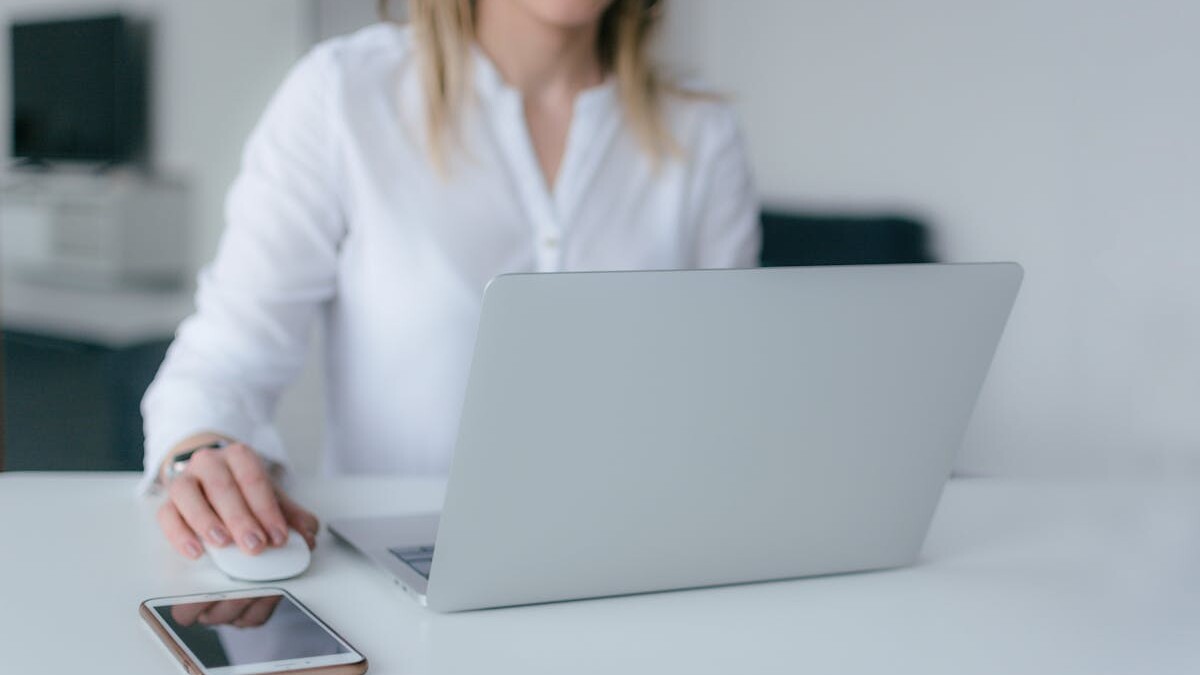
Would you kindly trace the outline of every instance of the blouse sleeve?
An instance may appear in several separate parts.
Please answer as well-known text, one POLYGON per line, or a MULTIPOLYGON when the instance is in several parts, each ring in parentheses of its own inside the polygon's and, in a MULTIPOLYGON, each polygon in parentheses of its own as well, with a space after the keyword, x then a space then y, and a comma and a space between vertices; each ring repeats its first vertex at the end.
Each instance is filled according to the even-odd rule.
POLYGON ((184 438, 201 431, 214 431, 246 442, 268 459, 286 465, 286 453, 272 419, 281 392, 303 368, 312 320, 335 293, 340 244, 345 234, 339 187, 337 116, 332 114, 338 94, 334 56, 328 44, 310 53, 292 69, 247 141, 241 168, 226 201, 226 226, 215 259, 198 276, 195 313, 182 323, 161 367, 140 405, 145 423, 144 476, 139 488, 144 492, 153 485, 157 469, 167 452, 184 438))
POLYGON ((744 141, 733 112, 728 106, 720 105, 715 110, 714 119, 696 170, 697 182, 695 189, 697 210, 693 216, 696 224, 694 258, 696 268, 740 268, 757 267, 761 242, 760 207, 744 141))

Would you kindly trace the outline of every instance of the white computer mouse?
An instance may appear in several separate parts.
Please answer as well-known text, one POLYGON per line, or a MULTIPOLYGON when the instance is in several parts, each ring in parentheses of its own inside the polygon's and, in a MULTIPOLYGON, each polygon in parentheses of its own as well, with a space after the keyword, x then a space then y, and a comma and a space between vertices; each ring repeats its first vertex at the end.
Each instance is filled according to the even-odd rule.
POLYGON ((229 577, 239 580, 256 582, 281 580, 297 576, 307 569, 311 560, 311 553, 303 537, 296 530, 291 530, 285 546, 268 548, 257 555, 249 555, 233 544, 223 547, 211 546, 205 542, 205 548, 214 565, 229 577))

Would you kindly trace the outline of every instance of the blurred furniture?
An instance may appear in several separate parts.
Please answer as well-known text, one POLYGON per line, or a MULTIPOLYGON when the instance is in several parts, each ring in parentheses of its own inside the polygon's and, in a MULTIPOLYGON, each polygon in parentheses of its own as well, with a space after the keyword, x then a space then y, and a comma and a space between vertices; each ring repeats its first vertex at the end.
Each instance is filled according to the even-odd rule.
POLYGON ((177 325, 191 309, 191 293, 138 291, 83 291, 5 281, 2 301, 4 398, 3 407, 7 470, 128 470, 141 468, 143 438, 139 402, 162 360, 177 325))
POLYGON ((73 286, 84 289, 144 287, 177 288, 183 286, 188 259, 187 190, 181 182, 134 172, 84 173, 61 171, 21 171, 4 176, 0 196, 0 249, 5 277, 73 286))
POLYGON ((760 260, 763 267, 784 266, 907 263, 933 262, 935 258, 931 250, 929 228, 921 222, 906 216, 885 214, 877 215, 829 214, 771 209, 762 212, 763 243, 760 260))
MULTIPOLYGON (((362 556, 323 531, 307 574, 275 584, 287 588, 368 656, 372 674, 466 674, 657 673, 874 673, 936 675, 1102 675, 1112 673, 1200 673, 1195 633, 1200 581, 1194 535, 1200 528, 1200 475, 1155 482, 975 479, 949 481, 918 565, 896 570, 442 615, 423 609, 362 556)), ((170 548, 154 520, 158 500, 133 498, 137 475, 0 474, 0 542, 0 633, 5 639, 4 672, 138 675, 180 671, 152 634, 136 625, 135 606, 146 598, 236 587, 205 559, 188 562, 170 548)), ((445 487, 435 480, 360 477, 302 481, 290 487, 296 498, 323 518, 423 512, 440 509, 445 487)))

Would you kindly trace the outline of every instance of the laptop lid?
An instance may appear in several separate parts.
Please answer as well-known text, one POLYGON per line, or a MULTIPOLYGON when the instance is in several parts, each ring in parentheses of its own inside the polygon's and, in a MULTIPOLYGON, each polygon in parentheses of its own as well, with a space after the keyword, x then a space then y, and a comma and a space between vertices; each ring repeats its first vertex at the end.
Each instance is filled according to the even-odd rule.
POLYGON ((429 607, 446 611, 744 582, 900 566, 916 558, 1022 278, 1020 266, 1002 263, 694 271, 580 273, 501 276, 487 288, 427 594, 429 607))

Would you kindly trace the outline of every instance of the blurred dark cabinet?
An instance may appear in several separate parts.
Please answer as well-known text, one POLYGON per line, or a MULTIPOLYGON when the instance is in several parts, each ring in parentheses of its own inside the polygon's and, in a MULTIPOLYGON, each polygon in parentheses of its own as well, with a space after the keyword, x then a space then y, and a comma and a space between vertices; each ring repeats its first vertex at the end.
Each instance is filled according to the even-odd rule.
POLYGON ((165 355, 170 339, 165 339, 114 347, 12 330, 4 330, 4 357, 5 470, 140 470, 143 438, 139 401, 165 355))
POLYGON ((160 365, 179 322, 192 310, 190 290, 141 290, 44 284, 5 278, 0 299, 0 323, 3 327, 3 426, 6 470, 140 470, 143 440, 139 402, 160 365))

